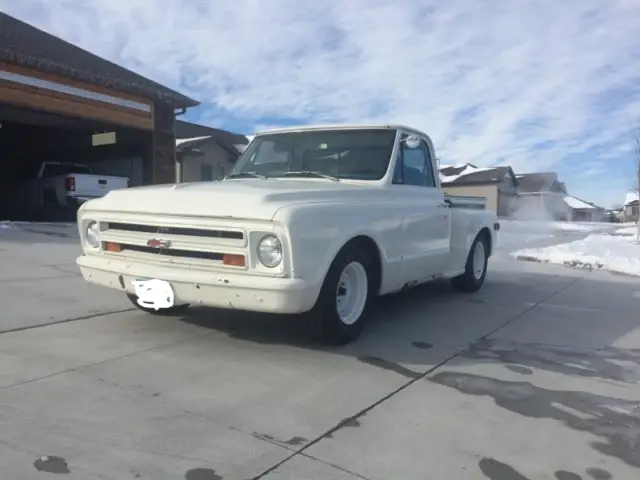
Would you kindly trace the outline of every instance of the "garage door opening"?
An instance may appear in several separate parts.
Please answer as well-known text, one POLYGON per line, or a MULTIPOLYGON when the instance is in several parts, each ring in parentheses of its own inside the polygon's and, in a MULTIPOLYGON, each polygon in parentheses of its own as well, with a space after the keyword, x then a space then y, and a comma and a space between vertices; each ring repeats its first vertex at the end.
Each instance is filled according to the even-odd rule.
POLYGON ((84 119, 80 119, 0 104, 0 220, 25 221, 73 221, 79 205, 88 199, 103 196, 110 190, 143 184, 143 161, 151 154, 152 134, 148 131, 122 127, 84 119))

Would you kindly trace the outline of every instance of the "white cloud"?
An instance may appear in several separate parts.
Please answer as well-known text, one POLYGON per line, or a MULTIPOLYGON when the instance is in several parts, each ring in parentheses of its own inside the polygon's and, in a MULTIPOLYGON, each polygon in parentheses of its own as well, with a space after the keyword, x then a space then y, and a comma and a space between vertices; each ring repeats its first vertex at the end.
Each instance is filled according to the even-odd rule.
POLYGON ((216 107, 209 117, 219 120, 229 116, 256 124, 277 124, 279 119, 307 122, 399 122, 411 124, 431 134, 445 161, 483 166, 501 161, 520 171, 557 169, 568 155, 587 155, 590 147, 625 153, 629 142, 629 121, 640 116, 640 88, 637 33, 640 25, 640 3, 635 0, 495 1, 325 0, 115 0, 107 3, 88 0, 0 0, 0 9, 216 107), (534 147, 547 142, 543 155, 534 147))

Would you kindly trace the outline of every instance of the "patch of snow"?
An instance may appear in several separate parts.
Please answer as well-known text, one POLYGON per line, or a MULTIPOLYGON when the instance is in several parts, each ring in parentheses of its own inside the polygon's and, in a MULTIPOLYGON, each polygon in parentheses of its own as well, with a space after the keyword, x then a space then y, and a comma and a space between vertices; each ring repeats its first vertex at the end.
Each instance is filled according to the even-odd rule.
POLYGON ((617 229, 614 233, 618 235, 634 235, 636 234, 638 229, 637 225, 633 225, 633 226, 624 227, 624 228, 617 229))
POLYGON ((176 147, 177 147, 183 144, 194 141, 203 140, 211 138, 211 136, 199 136, 201 137, 196 137, 181 139, 176 139, 176 147))
POLYGON ((512 252, 509 256, 522 260, 528 260, 580 267, 607 270, 632 275, 640 276, 640 244, 634 243, 633 238, 627 237, 595 234, 591 234, 584 239, 562 244, 539 248, 523 249, 512 252))
POLYGON ((581 200, 571 196, 565 196, 564 200, 566 204, 570 207, 574 209, 595 209, 595 207, 581 200))
POLYGON ((446 176, 440 173, 440 179, 441 183, 449 183, 453 182, 459 178, 463 176, 484 171, 494 170, 495 168, 491 167, 485 168, 480 168, 467 164, 464 169, 460 173, 456 175, 446 176))
POLYGON ((556 230, 566 231, 585 232, 597 230, 609 227, 604 223, 585 223, 563 222, 552 222, 553 226, 556 230))
POLYGON ((627 192, 626 196, 625 197, 624 205, 628 205, 628 204, 639 200, 639 196, 638 192, 627 192))

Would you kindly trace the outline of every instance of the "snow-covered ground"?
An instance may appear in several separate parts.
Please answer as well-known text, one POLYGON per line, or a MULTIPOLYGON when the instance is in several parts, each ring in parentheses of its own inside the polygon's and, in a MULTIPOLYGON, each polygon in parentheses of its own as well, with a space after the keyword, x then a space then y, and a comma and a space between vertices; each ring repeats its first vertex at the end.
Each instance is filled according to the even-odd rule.
POLYGON ((573 232, 578 233, 582 232, 586 233, 597 232, 612 231, 613 224, 603 223, 582 223, 543 221, 500 220, 501 227, 498 237, 498 248, 505 250, 512 250, 526 247, 532 243, 547 239, 551 239, 556 236, 573 232))
MULTIPOLYGON (((510 256, 517 259, 562 264, 574 267, 581 267, 595 269, 602 269, 625 274, 640 276, 640 244, 635 243, 635 235, 614 235, 598 233, 591 233, 585 238, 566 243, 538 248, 526 248, 513 251, 510 256)), ((625 227, 625 232, 636 227, 625 227)))
POLYGON ((621 228, 617 229, 614 234, 621 235, 636 235, 638 229, 637 225, 631 225, 633 226, 628 226, 621 228))

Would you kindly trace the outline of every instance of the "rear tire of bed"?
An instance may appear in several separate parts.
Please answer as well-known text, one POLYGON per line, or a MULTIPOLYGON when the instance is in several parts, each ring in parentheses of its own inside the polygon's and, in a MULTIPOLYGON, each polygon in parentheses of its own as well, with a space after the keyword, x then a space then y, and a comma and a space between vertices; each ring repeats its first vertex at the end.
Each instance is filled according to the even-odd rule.
POLYGON ((478 291, 484 283, 486 277, 488 261, 489 243, 485 235, 481 232, 475 239, 470 249, 465 266, 465 272, 461 275, 452 279, 451 283, 455 290, 466 293, 473 293, 478 291))

